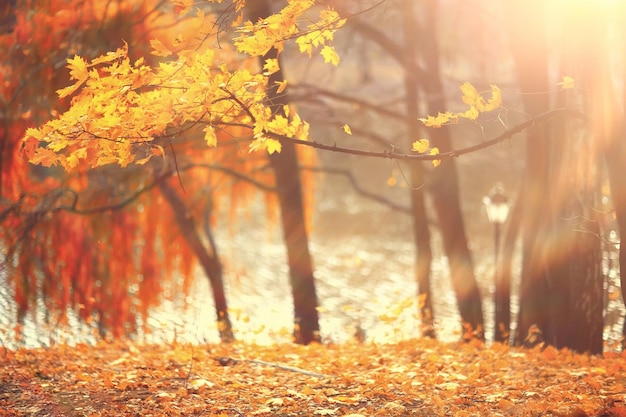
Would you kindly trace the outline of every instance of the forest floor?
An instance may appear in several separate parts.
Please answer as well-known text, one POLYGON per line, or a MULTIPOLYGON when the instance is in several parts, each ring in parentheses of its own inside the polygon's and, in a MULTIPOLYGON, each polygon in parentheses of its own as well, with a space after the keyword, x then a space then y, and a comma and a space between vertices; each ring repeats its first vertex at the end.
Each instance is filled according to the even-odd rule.
POLYGON ((432 340, 414 340, 393 344, 292 345, 261 346, 239 343, 227 345, 166 344, 162 345, 110 344, 63 346, 41 349, 0 350, 0 416, 218 416, 222 417, 265 416, 510 416, 626 417, 626 353, 608 353, 601 357, 582 355, 549 347, 524 350, 496 344, 490 347, 477 343, 442 343, 432 340))

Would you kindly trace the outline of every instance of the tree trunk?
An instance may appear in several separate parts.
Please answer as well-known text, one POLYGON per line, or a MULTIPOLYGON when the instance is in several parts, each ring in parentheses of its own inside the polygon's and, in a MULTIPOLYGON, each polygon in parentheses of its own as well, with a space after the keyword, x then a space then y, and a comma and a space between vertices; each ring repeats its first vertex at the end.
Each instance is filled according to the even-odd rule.
POLYGON ((228 314, 228 310, 223 281, 223 273, 222 266, 217 256, 215 246, 208 251, 199 236, 193 219, 189 214, 184 202, 175 190, 169 184, 166 179, 157 179, 161 193, 168 202, 174 213, 181 232, 184 236, 187 243, 192 250, 196 255, 200 264, 209 280, 212 289, 217 316, 217 323, 221 341, 228 343, 234 341, 234 336, 232 330, 232 326, 228 314))
MULTIPOLYGON (((623 183, 626 176, 626 123, 617 97, 615 93, 617 89, 612 80, 609 57, 613 47, 610 43, 607 18, 601 11, 590 4, 573 18, 569 25, 568 32, 578 34, 578 42, 574 40, 581 50, 577 63, 581 73, 581 80, 585 94, 585 108, 591 119, 591 131, 599 153, 606 162, 611 195, 614 208, 618 231, 621 241, 626 235, 626 188, 623 183)), ((622 298, 626 304, 626 245, 622 242, 619 253, 620 275, 622 298)), ((624 329, 626 337, 626 323, 624 329)))
MULTIPOLYGON (((282 141, 282 151, 269 156, 270 162, 275 174, 276 188, 281 210, 281 219, 286 250, 294 305, 294 338, 296 343, 307 344, 320 341, 318 308, 312 259, 308 245, 308 237, 305 224, 304 207, 300 177, 300 170, 295 145, 289 141, 282 141)), ((285 80, 281 69, 269 77, 268 86, 268 98, 273 106, 272 110, 274 114, 282 114, 284 105, 288 104, 288 96, 284 90, 280 95, 276 94, 276 83, 285 80)), ((248 18, 255 22, 271 15, 270 0, 256 0, 247 4, 248 18)), ((279 59, 277 50, 273 47, 265 56, 261 57, 259 61, 261 68, 267 59, 279 59)))
MULTIPOLYGON (((595 199, 594 188, 598 185, 594 144, 587 138, 580 139, 580 126, 572 125, 573 121, 558 118, 528 131, 527 160, 524 195, 523 266, 520 294, 520 312, 516 343, 532 342, 536 332, 540 332, 542 337, 536 339, 559 347, 567 347, 577 351, 595 353, 602 353, 602 290, 601 255, 598 225, 595 218, 593 206, 595 199)), ((547 92, 543 94, 523 96, 527 112, 532 115, 547 111, 549 107, 548 58, 546 37, 542 19, 545 15, 544 2, 539 1, 507 2, 512 51, 522 92, 526 93, 547 92), (530 32, 526 29, 531 21, 535 29, 530 32)))
MULTIPOLYGON (((433 170, 433 174, 429 189, 433 197, 433 201, 437 214, 445 251, 448 259, 453 287, 455 291, 463 326, 463 339, 472 338, 484 339, 484 324, 482 310, 481 297, 474 272, 472 257, 468 246, 460 201, 457 168, 454 159, 443 160, 439 167, 433 170)), ((423 80, 422 87, 427 95, 427 114, 435 114, 445 111, 445 94, 440 76, 438 46, 435 39, 431 34, 436 33, 435 23, 437 19, 437 2, 422 2, 424 9, 424 22, 421 35, 416 40, 425 40, 419 44, 429 78, 423 80)), ((444 126, 429 131, 432 143, 439 148, 442 153, 452 151, 452 142, 449 130, 444 126)))
MULTIPOLYGON (((548 285, 544 264, 542 243, 547 239, 545 228, 546 198, 550 193, 546 179, 548 174, 549 156, 548 138, 546 124, 531 127, 527 132, 526 163, 523 188, 522 229, 522 271, 519 299, 520 307, 515 338, 515 344, 521 344, 533 337, 531 329, 537 328, 542 334, 548 328, 549 314, 546 308, 549 304, 548 285)), ((543 15, 543 8, 540 1, 535 0, 524 3, 517 1, 507 3, 506 16, 507 14, 512 56, 515 62, 519 85, 522 92, 534 92, 549 91, 547 76, 547 53, 543 22, 535 18, 543 15), (534 30, 528 31, 529 21, 534 21, 534 30)), ((532 115, 543 113, 549 109, 549 99, 548 95, 522 95, 526 111, 532 115)))
POLYGON ((500 315, 496 314, 496 319, 494 322, 494 340, 506 344, 510 344, 512 340, 511 327, 511 285, 513 273, 513 260, 515 253, 515 248, 521 225, 522 210, 523 204, 523 184, 519 190, 508 220, 508 226, 504 235, 501 254, 502 258, 500 264, 495 267, 500 268, 498 276, 502 283, 502 294, 501 298, 503 303, 500 315))
MULTIPOLYGON (((418 285, 418 300, 420 315, 422 335, 426 337, 435 338, 434 320, 430 282, 430 277, 432 257, 432 252, 430 244, 431 239, 426 211, 425 198, 425 179, 423 163, 416 160, 410 164, 411 176, 411 188, 410 193, 412 212, 413 232, 416 248, 416 277, 418 285)), ((405 98, 407 137, 408 146, 419 137, 420 128, 417 116, 419 112, 418 90, 419 86, 416 74, 409 70, 417 65, 417 52, 412 40, 417 38, 419 34, 415 13, 413 0, 403 0, 403 28, 404 32, 405 58, 407 62, 404 67, 405 81, 405 98)))

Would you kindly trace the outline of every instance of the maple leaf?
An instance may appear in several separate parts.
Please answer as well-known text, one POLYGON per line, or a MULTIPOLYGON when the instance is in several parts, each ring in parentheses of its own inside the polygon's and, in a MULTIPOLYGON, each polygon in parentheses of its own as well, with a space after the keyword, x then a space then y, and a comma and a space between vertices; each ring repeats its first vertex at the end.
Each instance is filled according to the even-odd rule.
POLYGON ((172 51, 163 44, 160 40, 157 39, 153 39, 149 41, 152 48, 152 52, 151 53, 156 56, 165 57, 172 55, 172 51))
POLYGON ((427 151, 430 147, 430 143, 428 139, 420 139, 412 143, 412 150, 419 153, 423 153, 427 151))
POLYGON ((472 84, 468 82, 464 82, 460 87, 462 94, 462 101, 470 106, 478 107, 477 105, 481 99, 480 95, 478 91, 472 84))
POLYGON ((215 131, 213 127, 209 125, 210 126, 206 126, 203 130, 205 133, 204 139, 208 146, 213 147, 217 146, 217 137, 215 133, 215 131))
POLYGON ((85 60, 76 54, 73 58, 68 59, 68 64, 67 66, 70 70, 70 75, 72 80, 77 80, 77 82, 70 86, 57 90, 57 93, 61 99, 71 94, 79 88, 87 80, 88 76, 88 69, 85 60))
POLYGON ((119 48, 114 52, 109 52, 96 58, 92 60, 90 66, 93 66, 105 63, 108 63, 127 56, 128 52, 128 43, 124 40, 123 46, 119 48))
POLYGON ((269 154, 272 154, 276 152, 279 154, 282 148, 282 144, 278 140, 272 139, 266 139, 266 147, 269 154))
POLYGON ((419 119, 425 126, 430 127, 438 128, 445 124, 450 123, 456 121, 456 117, 453 113, 449 112, 441 113, 440 111, 437 116, 427 116, 427 118, 421 118, 419 119))
MULTIPOLYGON (((501 91, 496 85, 491 85, 491 98, 487 101, 470 82, 464 82, 460 88, 462 92, 462 101, 470 106, 470 110, 473 106, 480 113, 494 110, 500 107, 502 103, 502 98, 501 91)), ((473 110, 469 115, 473 115, 473 110)), ((467 118, 472 118, 465 116, 461 116, 467 118)))
MULTIPOLYGON (((429 155, 437 155, 440 153, 438 148, 434 147, 429 150, 429 155)), ((438 167, 441 163, 441 160, 439 159, 435 159, 437 160, 433 160, 432 163, 434 167, 438 167)))
POLYGON ((279 86, 276 91, 277 94, 283 93, 282 92, 286 89, 287 85, 287 81, 285 80, 283 81, 278 81, 274 83, 279 86))
POLYGON ((491 85, 491 98, 485 103, 483 111, 492 111, 502 106, 502 94, 500 88, 495 85, 491 85))
POLYGON ((333 47, 326 45, 322 48, 322 49, 320 53, 323 57, 325 63, 330 63, 336 66, 339 64, 339 55, 338 55, 333 47))
POLYGON ((345 123, 342 127, 342 128, 346 134, 351 135, 352 135, 352 132, 350 126, 346 124, 345 123))
POLYGON ((278 61, 278 59, 267 59, 263 67, 264 71, 264 75, 270 75, 275 73, 279 71, 280 69, 278 61))
POLYGON ((470 106, 470 108, 464 112, 462 113, 458 113, 458 116, 464 118, 471 120, 476 120, 480 114, 478 110, 475 106, 470 106))

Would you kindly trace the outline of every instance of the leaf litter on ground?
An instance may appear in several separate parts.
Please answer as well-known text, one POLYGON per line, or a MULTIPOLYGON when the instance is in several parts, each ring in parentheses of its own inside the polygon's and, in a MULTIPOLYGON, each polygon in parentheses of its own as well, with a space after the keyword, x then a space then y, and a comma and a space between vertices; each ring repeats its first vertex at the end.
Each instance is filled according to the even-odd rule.
POLYGON ((64 345, 51 348, 7 350, 0 351, 0 416, 214 416, 218 417, 267 416, 503 416, 626 417, 626 353, 607 353, 603 356, 582 355, 549 347, 526 350, 497 344, 487 347, 477 342, 444 344, 428 338, 391 344, 359 343, 302 346, 289 344, 264 346, 240 343, 209 345, 175 344, 150 345, 115 343, 64 345))

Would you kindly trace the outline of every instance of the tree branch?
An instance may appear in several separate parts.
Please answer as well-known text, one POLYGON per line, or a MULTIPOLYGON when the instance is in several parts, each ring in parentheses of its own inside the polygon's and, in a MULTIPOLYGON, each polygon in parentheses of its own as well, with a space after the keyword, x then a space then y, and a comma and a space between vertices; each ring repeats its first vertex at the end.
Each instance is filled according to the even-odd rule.
POLYGON ((362 99, 342 94, 315 86, 304 83, 305 84, 290 84, 291 89, 290 96, 291 101, 300 101, 309 102, 311 98, 320 97, 327 97, 334 100, 358 106, 359 109, 370 110, 380 115, 400 121, 405 121, 405 115, 401 114, 397 111, 390 110, 389 108, 374 104, 362 99), (298 95, 293 93, 294 88, 296 91, 301 90, 304 91, 298 95))
POLYGON ((202 168, 215 170, 223 172, 235 178, 246 182, 266 192, 275 192, 275 188, 266 184, 262 183, 236 171, 230 168, 212 164, 191 164, 170 170, 159 176, 155 177, 155 180, 149 184, 139 189, 126 198, 116 203, 83 209, 77 207, 79 194, 74 190, 70 188, 63 189, 61 193, 71 193, 74 197, 71 205, 65 205, 24 213, 28 215, 38 215, 63 211, 69 212, 81 215, 89 215, 109 211, 113 211, 121 209, 133 202, 143 194, 158 185, 167 178, 175 174, 180 171, 185 171, 196 168, 202 168))
POLYGON ((363 189, 358 183, 352 172, 343 169, 335 168, 312 166, 302 166, 301 169, 320 173, 328 173, 342 176, 348 179, 349 182, 352 187, 359 195, 384 205, 392 209, 409 215, 411 212, 410 208, 396 203, 378 194, 363 189))
POLYGON ((454 158, 483 149, 490 147, 508 139, 534 125, 548 120, 561 115, 569 115, 579 119, 587 120, 589 116, 577 110, 566 108, 558 108, 538 115, 506 131, 492 139, 468 147, 450 151, 435 155, 417 154, 410 154, 398 152, 395 147, 390 150, 375 152, 377 151, 368 151, 325 144, 314 141, 301 140, 270 132, 266 132, 267 136, 280 140, 291 141, 299 145, 308 146, 318 149, 367 157, 390 159, 397 160, 430 161, 454 158))

